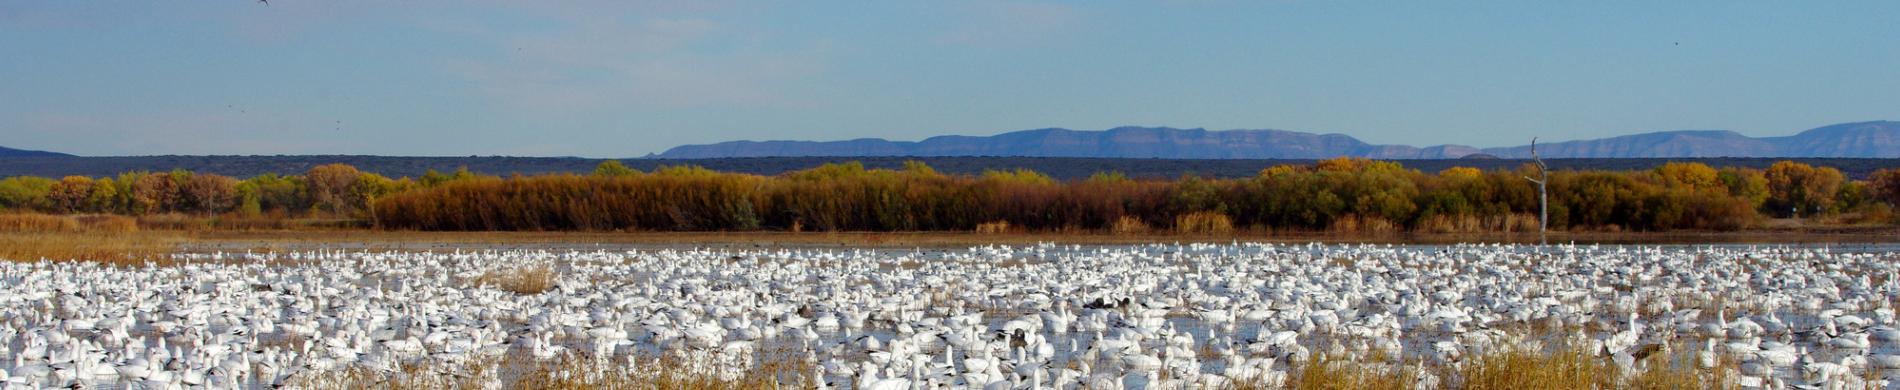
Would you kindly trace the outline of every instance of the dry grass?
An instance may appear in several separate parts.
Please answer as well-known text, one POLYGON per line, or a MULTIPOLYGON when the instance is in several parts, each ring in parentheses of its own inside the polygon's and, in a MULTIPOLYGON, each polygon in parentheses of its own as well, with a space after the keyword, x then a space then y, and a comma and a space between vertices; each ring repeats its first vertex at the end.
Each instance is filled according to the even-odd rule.
POLYGON ((148 262, 170 264, 169 256, 186 238, 176 233, 141 231, 133 218, 111 215, 0 214, 0 259, 15 261, 64 260, 91 260, 117 265, 141 266, 148 262))
POLYGON ((78 222, 72 218, 40 214, 22 214, 12 213, 10 214, 0 214, 0 232, 71 232, 80 230, 78 222))
POLYGON ((124 216, 98 214, 100 215, 80 215, 71 217, 87 231, 109 233, 126 233, 139 231, 140 227, 136 219, 124 216))
POLYGON ((97 214, 53 215, 30 213, 9 213, 0 215, 0 233, 118 233, 133 232, 139 230, 137 221, 131 217, 97 214))
POLYGON ((1673 352, 1652 354, 1637 364, 1636 372, 1623 372, 1608 358, 1580 348, 1561 347, 1549 352, 1534 351, 1521 345, 1510 346, 1470 359, 1456 372, 1460 382, 1453 387, 1467 389, 1597 389, 1618 388, 1641 389, 1706 389, 1732 387, 1733 362, 1722 362, 1712 369, 1702 369, 1697 366, 1695 354, 1676 347, 1673 352))
MULTIPOLYGON (((777 231, 719 232, 428 232, 363 229, 360 221, 289 219, 268 215, 256 217, 219 216, 211 223, 149 223, 164 219, 147 218, 145 227, 132 217, 105 215, 54 216, 0 213, 0 232, 33 233, 58 232, 76 222, 78 233, 98 232, 165 231, 184 239, 179 243, 195 250, 243 251, 249 249, 280 251, 329 247, 336 243, 350 243, 368 250, 431 250, 487 246, 571 246, 577 243, 604 245, 692 244, 709 246, 778 247, 784 246, 953 247, 994 244, 1133 244, 1157 242, 1227 242, 1232 239, 1281 242, 1389 243, 1536 242, 1535 215, 1514 215, 1481 221, 1487 227, 1531 233, 1433 233, 1422 231, 1398 234, 1375 234, 1263 229, 1235 230, 1230 234, 1190 234, 1171 229, 1059 232, 1025 231, 1013 225, 1006 229, 989 228, 989 235, 966 232, 839 232, 805 233, 777 231), (170 230, 165 228, 208 224, 208 230, 170 230)), ((1579 230, 1551 232, 1551 242, 1606 243, 1846 243, 1890 241, 1900 230, 1889 225, 1823 228, 1780 227, 1730 232, 1697 232, 1693 231, 1605 233, 1579 230)))
POLYGON ((391 372, 380 372, 358 366, 331 372, 308 372, 300 373, 285 381, 289 388, 313 389, 334 388, 397 390, 449 389, 468 390, 498 388, 501 381, 500 371, 513 361, 505 362, 501 359, 490 359, 457 368, 453 373, 441 368, 435 368, 417 364, 407 364, 391 372))
POLYGON ((211 218, 183 215, 185 214, 167 213, 141 216, 137 218, 137 222, 140 227, 152 230, 198 231, 212 230, 216 224, 211 218))
POLYGON ((1453 233, 1474 233, 1497 232, 1501 233, 1520 232, 1536 232, 1539 223, 1537 215, 1528 214, 1512 214, 1482 217, 1465 215, 1461 216, 1453 216, 1440 214, 1422 218, 1418 220, 1412 230, 1415 232, 1440 234, 1453 233))
POLYGON ((302 231, 332 229, 359 229, 367 227, 365 221, 341 219, 330 219, 292 218, 282 215, 265 214, 259 215, 246 215, 235 213, 216 215, 199 215, 174 213, 139 216, 135 220, 140 228, 151 230, 168 230, 197 232, 214 231, 286 231, 291 230, 302 231))
POLYGON ((470 283, 477 286, 492 286, 501 290, 524 295, 540 294, 554 288, 557 276, 552 267, 545 265, 511 268, 485 272, 470 283))
POLYGON ((1341 234, 1360 234, 1387 235, 1400 232, 1403 227, 1385 218, 1352 215, 1334 219, 1327 229, 1330 233, 1341 234))
POLYGON ((1735 362, 1723 358, 1714 369, 1706 370, 1697 367, 1696 353, 1677 348, 1670 352, 1651 356, 1646 363, 1647 368, 1629 378, 1628 388, 1639 389, 1706 389, 1733 388, 1735 379, 1730 377, 1738 369, 1735 362))
POLYGON ((1336 360, 1323 354, 1317 354, 1310 360, 1289 373, 1284 389, 1306 390, 1411 389, 1418 381, 1418 371, 1403 366, 1384 363, 1367 363, 1336 360))
POLYGON ((1000 220, 991 222, 983 223, 978 224, 975 229, 976 232, 982 234, 999 234, 1012 232, 1011 226, 1009 222, 1000 220))
POLYGON ((1112 225, 1111 232, 1118 235, 1143 234, 1147 234, 1152 230, 1150 226, 1139 218, 1131 216, 1120 216, 1112 225))
POLYGON ((0 259, 31 262, 43 259, 59 261, 74 260, 88 260, 123 266, 142 266, 149 262, 161 265, 171 264, 170 256, 186 239, 180 235, 162 232, 130 232, 114 233, 92 232, 8 232, 0 234, 0 259))
POLYGON ((1561 347, 1549 352, 1536 351, 1519 345, 1509 345, 1481 355, 1468 357, 1457 373, 1460 380, 1459 387, 1466 389, 1542 389, 1549 390, 1572 389, 1598 389, 1617 388, 1613 365, 1608 360, 1582 348, 1574 347, 1561 347))
POLYGON ((1176 218, 1175 228, 1178 233, 1185 234, 1230 234, 1234 232, 1234 228, 1231 218, 1223 214, 1214 212, 1197 212, 1180 216, 1176 218))

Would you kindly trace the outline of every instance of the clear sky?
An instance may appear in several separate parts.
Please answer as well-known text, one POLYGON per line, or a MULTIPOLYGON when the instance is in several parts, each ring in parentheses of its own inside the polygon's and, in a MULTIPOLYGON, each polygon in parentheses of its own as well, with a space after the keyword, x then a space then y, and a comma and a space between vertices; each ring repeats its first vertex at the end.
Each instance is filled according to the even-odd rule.
POLYGON ((0 1, 0 145, 89 155, 267 154, 500 155, 635 157, 681 144, 746 139, 834 140, 867 137, 912 140, 943 134, 985 135, 1031 128, 1101 129, 1123 125, 1276 129, 1346 133, 1374 143, 1516 146, 1530 137, 1577 139, 1676 129, 1728 129, 1755 136, 1782 135, 1833 123, 1900 118, 1900 1, 1513 1, 1479 2, 1363 1, 879 1, 845 2, 440 1, 274 0, 267 5, 249 1, 0 1))

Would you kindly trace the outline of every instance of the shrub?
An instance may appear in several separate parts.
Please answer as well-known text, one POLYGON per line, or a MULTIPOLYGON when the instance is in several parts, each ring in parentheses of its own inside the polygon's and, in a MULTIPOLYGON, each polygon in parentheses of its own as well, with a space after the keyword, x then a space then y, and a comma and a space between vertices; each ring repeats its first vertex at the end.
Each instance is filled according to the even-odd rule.
POLYGON ((1230 218, 1226 215, 1214 212, 1196 212, 1177 217, 1175 227, 1177 233, 1190 234, 1229 234, 1234 231, 1233 224, 1230 218))
POLYGON ((1011 232, 1010 223, 1007 221, 992 221, 994 222, 989 222, 978 224, 975 230, 977 233, 986 234, 998 234, 1011 232))
POLYGON ((1396 232, 1399 226, 1383 218, 1374 216, 1370 217, 1353 215, 1335 219, 1332 225, 1327 228, 1330 233, 1367 233, 1382 234, 1396 232))
POLYGON ((1140 218, 1132 216, 1122 216, 1117 218, 1110 231, 1117 234, 1141 234, 1149 232, 1151 228, 1147 223, 1143 222, 1140 218))

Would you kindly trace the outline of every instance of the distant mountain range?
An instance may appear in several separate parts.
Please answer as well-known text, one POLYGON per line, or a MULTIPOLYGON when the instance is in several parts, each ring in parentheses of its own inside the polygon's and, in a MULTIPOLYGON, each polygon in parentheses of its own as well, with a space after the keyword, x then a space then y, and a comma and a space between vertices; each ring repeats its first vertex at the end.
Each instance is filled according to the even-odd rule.
MULTIPOLYGON (((1419 146, 1370 144, 1344 134, 1320 134, 1281 130, 1229 130, 1181 129, 1161 127, 1120 127, 1099 131, 1052 128, 1011 132, 992 136, 938 136, 919 141, 895 141, 873 138, 838 141, 738 141, 676 147, 647 157, 669 159, 802 156, 827 157, 904 156, 989 156, 1205 159, 1316 159, 1350 156, 1384 159, 1440 159, 1491 156, 1506 158, 1529 157, 1529 146, 1481 148, 1458 145, 1419 146)), ((1539 144, 1539 155, 1550 158, 1678 158, 1729 157, 1900 158, 1900 121, 1875 121, 1831 125, 1781 137, 1750 137, 1726 130, 1665 131, 1598 139, 1539 144)))
POLYGON ((31 150, 14 149, 5 147, 0 147, 0 157, 68 157, 73 155, 61 153, 31 150))

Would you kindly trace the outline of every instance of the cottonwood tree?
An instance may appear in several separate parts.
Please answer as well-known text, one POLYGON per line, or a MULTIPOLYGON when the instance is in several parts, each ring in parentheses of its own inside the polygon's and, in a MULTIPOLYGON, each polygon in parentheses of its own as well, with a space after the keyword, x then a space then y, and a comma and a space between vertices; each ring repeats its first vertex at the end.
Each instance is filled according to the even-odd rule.
POLYGON ((306 172, 305 179, 313 208, 329 211, 332 215, 347 215, 356 210, 351 199, 353 192, 352 186, 362 173, 356 168, 346 164, 337 163, 317 166, 306 172))
POLYGON ((181 196, 190 210, 206 214, 215 214, 229 209, 233 207, 237 198, 236 188, 238 180, 226 176, 210 174, 198 174, 190 177, 180 189, 181 196))
POLYGON ((98 212, 117 212, 121 200, 120 185, 112 178, 107 177, 94 180, 85 202, 87 210, 98 212))
POLYGON ((1770 193, 1768 205, 1770 212, 1785 215, 1795 215, 1790 213, 1832 213, 1835 197, 1845 180, 1844 176, 1839 170, 1829 167, 1817 168, 1811 165, 1789 161, 1781 161, 1772 165, 1764 174, 1767 181, 1770 193))
POLYGON ((168 173, 146 173, 138 175, 131 185, 128 202, 128 210, 131 214, 140 215, 169 211, 169 207, 176 204, 178 196, 177 186, 168 173))
POLYGON ((1890 168, 1879 170, 1873 173, 1868 180, 1869 191, 1874 198, 1890 205, 1900 206, 1900 168, 1890 168))
POLYGON ((1728 194, 1737 198, 1745 200, 1752 210, 1760 209, 1769 197, 1768 182, 1761 170, 1745 168, 1727 167, 1718 172, 1718 179, 1726 189, 1728 194))
POLYGON ((88 206, 95 184, 94 180, 89 177, 81 176, 67 176, 51 186, 46 196, 49 209, 55 212, 68 213, 83 211, 88 211, 88 206))

